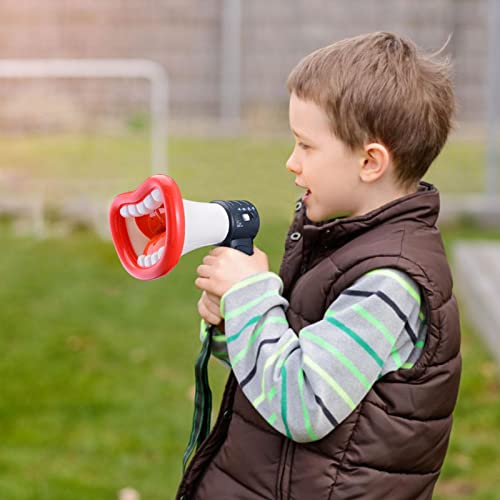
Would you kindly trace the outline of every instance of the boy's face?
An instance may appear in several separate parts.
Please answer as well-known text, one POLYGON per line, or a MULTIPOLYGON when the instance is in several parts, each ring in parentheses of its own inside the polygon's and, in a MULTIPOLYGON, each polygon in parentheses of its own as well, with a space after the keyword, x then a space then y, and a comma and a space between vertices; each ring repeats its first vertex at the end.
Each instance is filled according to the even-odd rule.
POLYGON ((324 221, 338 216, 355 215, 361 204, 363 196, 359 174, 363 161, 362 151, 353 152, 341 141, 334 136, 329 126, 328 118, 325 112, 313 102, 302 100, 292 93, 290 97, 289 110, 289 119, 291 129, 296 141, 293 151, 286 164, 287 168, 296 176, 295 184, 306 189, 306 193, 303 197, 307 217, 314 222, 324 221))

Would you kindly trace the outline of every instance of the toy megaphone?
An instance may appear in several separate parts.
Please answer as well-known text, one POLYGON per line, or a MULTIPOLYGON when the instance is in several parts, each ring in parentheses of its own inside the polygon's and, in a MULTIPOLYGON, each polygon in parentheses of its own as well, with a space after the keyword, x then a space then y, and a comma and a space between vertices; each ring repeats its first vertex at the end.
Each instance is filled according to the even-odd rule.
POLYGON ((201 247, 211 245, 229 246, 242 251, 249 255, 253 254, 253 241, 259 229, 260 221, 256 207, 250 202, 242 200, 217 200, 207 203, 184 200, 176 183, 171 177, 164 175, 154 175, 141 184, 136 190, 118 195, 111 204, 109 218, 112 239, 121 263, 129 274, 138 279, 151 280, 166 275, 177 263, 182 255, 201 247))

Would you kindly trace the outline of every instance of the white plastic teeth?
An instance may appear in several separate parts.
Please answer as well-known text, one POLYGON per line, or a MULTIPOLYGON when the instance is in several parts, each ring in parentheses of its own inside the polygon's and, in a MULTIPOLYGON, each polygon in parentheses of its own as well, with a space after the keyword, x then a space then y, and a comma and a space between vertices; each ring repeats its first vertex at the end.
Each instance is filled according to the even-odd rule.
POLYGON ((136 204, 125 205, 120 208, 120 212, 121 216, 125 218, 130 217, 139 217, 153 212, 163 204, 161 194, 159 189, 155 189, 149 194, 140 202, 136 204))
POLYGON ((141 267, 145 268, 150 267, 154 265, 160 260, 164 253, 165 249, 165 247, 161 247, 158 251, 150 255, 140 255, 137 260, 138 265, 141 267))

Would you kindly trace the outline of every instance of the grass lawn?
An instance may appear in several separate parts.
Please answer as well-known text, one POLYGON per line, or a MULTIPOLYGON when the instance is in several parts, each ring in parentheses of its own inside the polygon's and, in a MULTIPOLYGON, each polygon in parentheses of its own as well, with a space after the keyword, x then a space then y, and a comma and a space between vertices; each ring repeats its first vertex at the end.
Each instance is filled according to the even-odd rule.
MULTIPOLYGON (((169 276, 154 282, 140 282, 129 277, 119 264, 112 244, 84 231, 73 234, 70 238, 41 240, 14 237, 7 221, 1 224, 2 255, 0 259, 0 336, 2 348, 0 359, 0 500, 96 500, 116 498, 119 489, 128 486, 138 489, 143 500, 173 498, 181 473, 182 456, 192 422, 193 364, 199 349, 196 303, 200 294, 194 285, 196 267, 208 249, 200 249, 185 256, 169 276)), ((277 272, 288 225, 298 192, 284 166, 291 141, 283 140, 233 139, 204 140, 176 138, 170 142, 170 173, 179 184, 185 198, 202 201, 244 198, 258 205, 263 225, 255 243, 269 254, 271 269, 277 272)), ((463 317, 463 377, 450 448, 434 498, 440 500, 461 498, 500 499, 498 435, 500 423, 500 392, 493 362, 463 317)), ((79 177, 120 176, 125 189, 132 189, 150 173, 146 166, 148 147, 145 138, 0 138, 1 165, 35 177, 79 177)), ((482 190, 481 148, 474 144, 451 144, 440 158, 431 179, 448 191, 482 190)), ((455 238, 500 237, 500 231, 487 234, 474 228, 461 226, 443 231, 449 251, 455 238)), ((211 378, 217 407, 227 372, 220 363, 211 362, 211 378)))

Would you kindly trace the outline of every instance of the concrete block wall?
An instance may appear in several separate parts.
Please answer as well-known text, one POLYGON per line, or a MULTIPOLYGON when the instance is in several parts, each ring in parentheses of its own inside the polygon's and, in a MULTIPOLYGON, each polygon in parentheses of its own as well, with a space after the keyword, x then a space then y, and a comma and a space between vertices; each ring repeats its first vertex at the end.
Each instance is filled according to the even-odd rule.
MULTIPOLYGON (((170 112, 173 120, 216 119, 220 110, 221 28, 223 0, 81 0, 1 0, 0 5, 0 58, 145 58, 157 61, 165 67, 170 77, 170 112)), ((243 114, 251 113, 252 109, 285 109, 287 98, 285 83, 288 73, 301 57, 316 48, 346 37, 374 30, 398 31, 410 36, 422 47, 431 51, 439 49, 452 32, 452 40, 446 52, 454 57, 456 89, 460 104, 460 120, 473 123, 485 119, 484 93, 485 89, 487 0, 307 0, 242 0, 242 35, 241 90, 243 114)), ((0 129, 19 127, 26 129, 38 126, 36 116, 29 120, 29 110, 55 111, 54 123, 72 115, 87 124, 85 114, 120 117, 147 111, 147 86, 141 81, 52 81, 43 85, 39 82, 8 82, 0 80, 0 129), (17 105, 26 110, 15 117, 17 105), (32 96, 32 105, 27 97, 32 96)))

